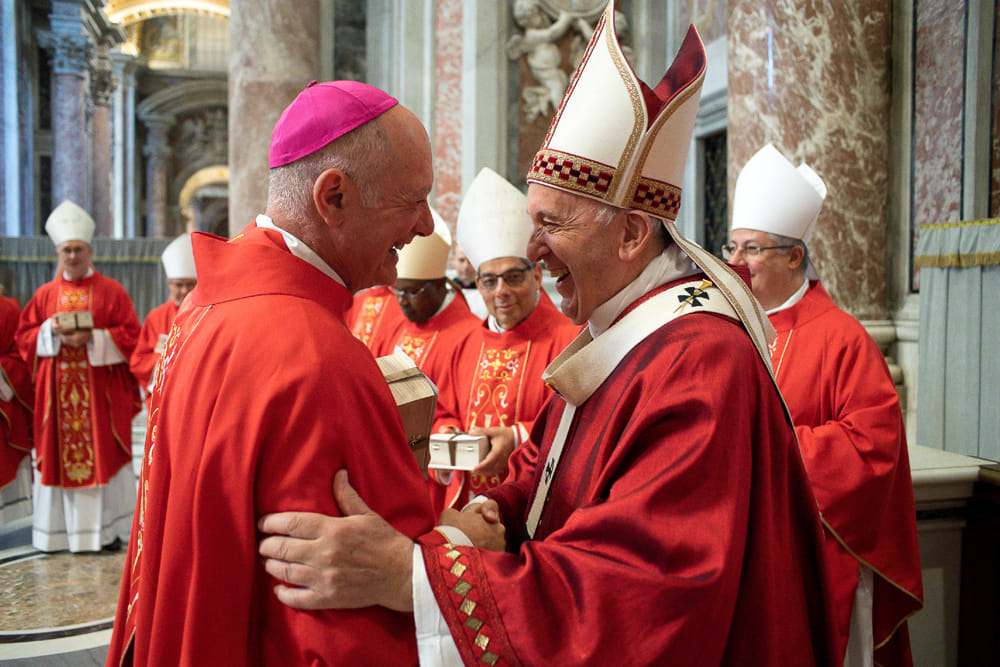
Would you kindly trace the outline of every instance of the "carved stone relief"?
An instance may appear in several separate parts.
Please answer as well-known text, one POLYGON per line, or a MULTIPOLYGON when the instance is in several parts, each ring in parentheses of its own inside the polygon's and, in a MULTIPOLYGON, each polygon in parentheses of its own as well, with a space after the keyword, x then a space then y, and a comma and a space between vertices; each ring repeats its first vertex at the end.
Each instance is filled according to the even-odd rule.
MULTIPOLYGON (((606 0, 512 0, 512 15, 518 31, 509 38, 506 44, 508 58, 519 63, 519 81, 518 174, 524 174, 547 129, 548 125, 564 94, 570 79, 584 53, 605 5, 606 0)), ((626 39, 627 22, 623 12, 616 10, 616 25, 620 42, 626 39)), ((623 46, 627 57, 630 50, 623 46)))

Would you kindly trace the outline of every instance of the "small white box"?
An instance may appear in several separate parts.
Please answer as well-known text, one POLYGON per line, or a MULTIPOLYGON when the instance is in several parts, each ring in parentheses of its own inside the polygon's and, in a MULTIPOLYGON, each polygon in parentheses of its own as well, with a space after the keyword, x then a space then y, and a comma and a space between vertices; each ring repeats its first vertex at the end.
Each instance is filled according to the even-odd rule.
POLYGON ((490 447, 488 437, 484 435, 476 436, 465 434, 448 434, 431 434, 430 439, 430 459, 428 467, 437 469, 450 470, 471 470, 477 466, 489 452, 490 447))
POLYGON ((91 311, 74 311, 72 312, 57 312, 54 317, 60 329, 65 331, 78 330, 93 330, 93 317, 91 311))

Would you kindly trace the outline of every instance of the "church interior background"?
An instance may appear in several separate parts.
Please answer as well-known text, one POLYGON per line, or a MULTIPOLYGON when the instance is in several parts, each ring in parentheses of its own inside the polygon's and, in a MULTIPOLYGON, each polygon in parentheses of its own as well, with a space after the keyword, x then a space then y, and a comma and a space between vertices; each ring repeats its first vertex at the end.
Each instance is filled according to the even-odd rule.
MULTIPOLYGON (((925 609, 910 621, 916 664, 941 665, 1000 661, 992 639, 1000 626, 1000 496, 992 463, 1000 458, 1000 355, 994 328, 1000 318, 987 296, 1000 275, 1000 138, 1000 25, 996 0, 868 0, 860 3, 734 0, 618 0, 624 45, 640 79, 656 84, 692 22, 706 44, 708 67, 686 173, 679 228, 711 251, 724 244, 736 174, 757 148, 771 141, 795 162, 805 161, 824 178, 829 191, 809 247, 825 286, 839 305, 863 322, 885 353, 904 404, 924 564, 925 609)), ((42 229, 50 209, 67 198, 86 208, 96 221, 95 265, 127 287, 141 318, 167 294, 158 255, 177 233, 198 230, 231 237, 263 210, 266 194, 266 158, 271 128, 281 110, 310 80, 359 79, 388 90, 422 119, 431 137, 435 163, 434 206, 453 227, 462 193, 482 166, 492 168, 523 187, 528 162, 542 138, 605 0, 0 0, 3 160, 0 164, 0 283, 22 305, 55 268, 54 252, 42 229)), ((0 527, 0 660, 41 665, 42 655, 63 654, 74 664, 102 663, 122 561, 113 557, 42 557, 23 546, 24 527, 0 527)))

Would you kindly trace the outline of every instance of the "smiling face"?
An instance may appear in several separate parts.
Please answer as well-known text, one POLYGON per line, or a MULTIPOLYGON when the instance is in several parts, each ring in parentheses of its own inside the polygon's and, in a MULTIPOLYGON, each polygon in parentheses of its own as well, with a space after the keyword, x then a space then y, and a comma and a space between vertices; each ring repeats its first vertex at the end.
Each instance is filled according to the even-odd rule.
POLYGON ((618 255, 621 233, 617 214, 609 221, 598 220, 600 205, 582 197, 532 182, 528 187, 527 204, 534 228, 528 244, 528 259, 534 262, 544 262, 551 275, 556 278, 556 289, 562 298, 560 306, 563 313, 578 325, 585 323, 596 308, 624 287, 620 277, 622 273, 618 255))
POLYGON ((91 265, 93 250, 89 244, 81 240, 71 240, 61 243, 57 248, 57 253, 60 265, 65 275, 71 280, 77 280, 85 276, 91 265))
POLYGON ((373 202, 355 201, 348 215, 350 228, 346 230, 353 245, 351 256, 343 258, 346 265, 343 277, 349 289, 355 292, 374 285, 392 285, 396 279, 397 251, 418 235, 427 236, 433 232, 434 225, 427 199, 433 183, 433 171, 430 146, 426 132, 418 119, 405 108, 396 107, 384 114, 387 137, 386 146, 393 153, 382 162, 390 167, 371 175, 379 180, 378 195, 373 202))
MULTIPOLYGON (((756 256, 749 256, 739 250, 728 260, 731 265, 747 267, 750 273, 752 292, 766 310, 776 308, 786 301, 801 285, 803 278, 801 266, 802 252, 800 248, 778 248, 760 251, 756 256)), ((730 235, 730 243, 742 249, 749 246, 755 246, 759 248, 770 248, 778 244, 765 232, 747 229, 733 229, 730 235)))
POLYGON ((501 328, 505 330, 510 330, 519 324, 531 314, 537 304, 541 282, 541 267, 537 265, 531 268, 523 258, 513 257, 504 257, 481 262, 477 276, 498 276, 494 289, 488 290, 479 279, 477 285, 490 315, 494 317, 501 328), (509 270, 522 276, 520 284, 512 285, 500 276, 509 270))

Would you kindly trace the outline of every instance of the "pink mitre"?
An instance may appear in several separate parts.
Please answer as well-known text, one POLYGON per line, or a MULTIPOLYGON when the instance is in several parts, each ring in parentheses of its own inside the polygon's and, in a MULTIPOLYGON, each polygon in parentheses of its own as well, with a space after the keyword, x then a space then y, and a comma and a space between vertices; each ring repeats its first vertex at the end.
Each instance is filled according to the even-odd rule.
POLYGON ((344 80, 320 83, 313 81, 296 97, 282 113, 273 130, 269 153, 269 168, 283 166, 315 152, 343 135, 381 115, 397 104, 398 100, 379 89, 360 82, 344 80))

